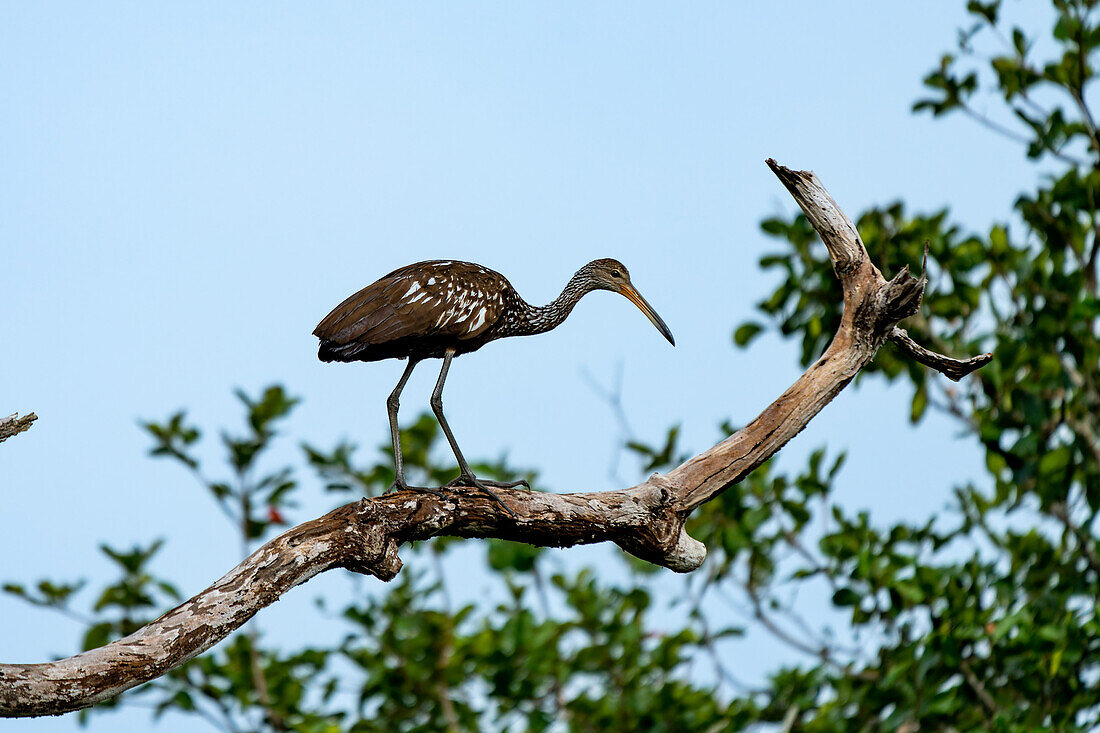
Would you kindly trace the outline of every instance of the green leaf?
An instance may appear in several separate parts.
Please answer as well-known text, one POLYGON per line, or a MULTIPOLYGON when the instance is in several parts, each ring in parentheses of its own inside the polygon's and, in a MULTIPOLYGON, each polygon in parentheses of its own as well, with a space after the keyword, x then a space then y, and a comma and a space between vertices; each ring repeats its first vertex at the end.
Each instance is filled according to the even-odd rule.
POLYGON ((493 539, 488 542, 488 558, 489 566, 494 570, 512 570, 520 572, 529 572, 533 569, 542 549, 528 544, 493 539))
POLYGON ((966 5, 967 11, 973 14, 978 15, 991 25, 997 24, 1000 5, 1000 0, 994 0, 991 2, 981 2, 978 0, 969 0, 966 5))
POLYGON ((763 329, 762 325, 752 322, 746 322, 736 329, 734 335, 734 341, 737 346, 743 347, 749 344, 763 329))
POLYGON ((927 408, 928 402, 927 381, 922 381, 920 385, 914 393, 911 405, 910 416, 910 420, 913 424, 919 422, 927 408))
POLYGON ((83 651, 98 648, 106 645, 110 640, 111 633, 113 629, 113 624, 106 622, 101 622, 89 626, 83 637, 82 644, 83 651))

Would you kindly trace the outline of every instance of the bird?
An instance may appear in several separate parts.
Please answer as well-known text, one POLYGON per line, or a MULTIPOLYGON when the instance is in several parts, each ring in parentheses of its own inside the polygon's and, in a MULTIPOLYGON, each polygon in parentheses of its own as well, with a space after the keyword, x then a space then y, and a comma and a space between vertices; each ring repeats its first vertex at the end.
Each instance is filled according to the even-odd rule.
POLYGON ((395 464, 395 479, 390 489, 430 492, 439 495, 444 487, 469 486, 482 490, 515 515, 489 487, 506 488, 529 484, 525 481, 497 482, 476 477, 464 457, 443 412, 442 393, 452 360, 500 338, 541 334, 561 325, 581 298, 594 290, 607 290, 621 294, 636 305, 674 347, 675 339, 666 324, 632 284, 627 268, 616 259, 597 259, 581 267, 568 281, 558 298, 543 307, 528 304, 501 273, 474 263, 452 260, 422 261, 396 269, 345 299, 320 322, 313 333, 319 340, 318 358, 324 362, 369 362, 390 359, 407 359, 407 365, 386 403, 395 464), (439 489, 409 486, 405 479, 398 422, 400 395, 415 366, 424 359, 442 358, 443 362, 429 403, 457 460, 460 475, 439 489))

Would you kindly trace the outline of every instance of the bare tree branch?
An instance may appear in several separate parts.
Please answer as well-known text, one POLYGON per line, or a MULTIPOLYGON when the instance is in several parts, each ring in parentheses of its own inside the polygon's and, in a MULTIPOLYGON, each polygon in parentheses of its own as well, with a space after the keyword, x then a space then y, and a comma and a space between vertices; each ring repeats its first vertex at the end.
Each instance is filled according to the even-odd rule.
POLYGON ((958 381, 988 363, 992 360, 992 353, 987 353, 966 359, 956 359, 939 354, 926 349, 915 342, 904 329, 895 326, 887 338, 903 352, 917 362, 941 372, 951 380, 958 381))
POLYGON ((33 422, 38 419, 36 414, 32 412, 21 417, 16 412, 8 417, 0 419, 0 443, 9 438, 30 428, 33 422))
MULTIPOLYGON (((663 476, 657 474, 630 489, 591 493, 549 494, 496 489, 506 509, 473 488, 455 487, 442 496, 398 492, 345 505, 320 518, 295 527, 261 547, 213 585, 128 637, 69 658, 43 664, 0 664, 0 716, 13 717, 58 714, 90 706, 157 677, 210 648, 288 590, 327 569, 342 568, 388 580, 401 570, 398 545, 435 536, 492 537, 554 547, 610 541, 640 558, 678 572, 690 572, 702 565, 707 549, 683 531, 691 511, 744 478, 790 440, 853 379, 895 329, 896 322, 917 312, 925 283, 904 270, 888 282, 871 262, 854 226, 812 172, 792 171, 769 159, 768 164, 791 193, 823 239, 844 289, 844 312, 839 330, 825 353, 792 386, 743 429, 663 476)), ((914 346, 909 355, 932 367, 950 373, 955 361, 914 346)))
POLYGON ((743 429, 667 474, 667 479, 681 489, 683 511, 689 512, 739 482, 799 433, 817 413, 841 391, 871 359, 898 321, 916 313, 925 284, 904 268, 889 282, 872 263, 853 223, 834 201, 813 172, 792 171, 769 159, 768 164, 793 196, 823 240, 844 290, 844 309, 839 329, 823 355, 784 393, 743 429))

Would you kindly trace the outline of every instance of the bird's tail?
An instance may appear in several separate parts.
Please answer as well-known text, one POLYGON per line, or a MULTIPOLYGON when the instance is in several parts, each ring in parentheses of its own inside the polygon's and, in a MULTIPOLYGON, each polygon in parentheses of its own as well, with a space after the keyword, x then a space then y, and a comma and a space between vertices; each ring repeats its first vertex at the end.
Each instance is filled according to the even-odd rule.
POLYGON ((369 345, 355 342, 343 344, 321 338, 317 357, 324 362, 338 361, 343 362, 362 360, 363 352, 369 349, 369 345))

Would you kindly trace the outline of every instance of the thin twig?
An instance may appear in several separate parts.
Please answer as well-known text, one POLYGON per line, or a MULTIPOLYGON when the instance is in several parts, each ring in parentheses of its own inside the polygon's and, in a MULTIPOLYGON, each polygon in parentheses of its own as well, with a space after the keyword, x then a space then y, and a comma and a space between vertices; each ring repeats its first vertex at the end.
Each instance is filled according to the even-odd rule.
POLYGON ((450 663, 454 651, 452 630, 448 628, 445 640, 436 663, 436 676, 435 693, 447 725, 447 733, 457 733, 460 729, 459 720, 451 696, 449 687, 446 681, 446 670, 450 663))
POLYGON ((613 480, 620 482, 624 480, 619 474, 619 466, 626 442, 635 441, 635 434, 626 415, 622 397, 623 385, 623 362, 617 362, 613 386, 605 387, 595 378, 587 368, 582 368, 581 373, 582 377, 597 396, 608 405, 619 427, 620 436, 614 443, 612 455, 609 465, 609 477, 613 480))
POLYGON ((791 733, 796 722, 797 722, 800 711, 798 705, 794 704, 788 708, 782 723, 781 733, 791 733))
POLYGON ((959 666, 968 684, 988 711, 994 715, 999 715, 1001 710, 982 682, 978 678, 971 668, 967 660, 965 658, 960 661, 959 666))
MULTIPOLYGON (((992 131, 1008 139, 1021 144, 1030 145, 1031 141, 1027 137, 996 122, 965 104, 961 104, 960 108, 971 118, 992 131)), ((1064 153, 1057 149, 1044 144, 1043 149, 1056 158, 1077 167, 1086 167, 1087 163, 1064 153)))
POLYGON ((1084 555, 1093 571, 1100 579, 1100 558, 1095 551, 1091 540, 1069 515, 1069 508, 1064 502, 1057 502, 1050 509, 1050 514, 1060 521, 1068 532, 1074 537, 1079 549, 1084 555))

